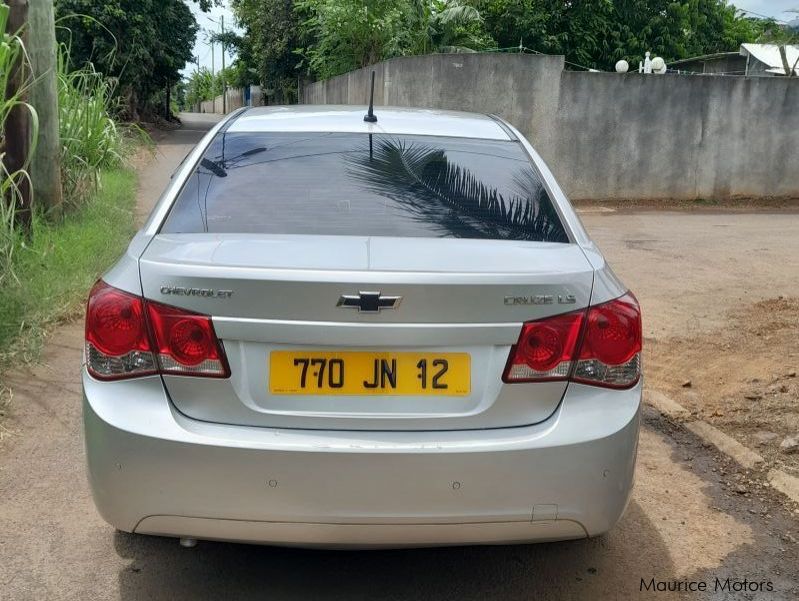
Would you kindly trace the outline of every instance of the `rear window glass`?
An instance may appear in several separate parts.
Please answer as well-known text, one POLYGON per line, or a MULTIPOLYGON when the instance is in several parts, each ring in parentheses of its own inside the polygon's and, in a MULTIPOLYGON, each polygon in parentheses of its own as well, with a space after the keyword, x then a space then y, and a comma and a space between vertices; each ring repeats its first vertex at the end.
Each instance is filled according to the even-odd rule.
POLYGON ((567 235, 537 174, 519 142, 446 137, 337 133, 225 133, 217 136, 184 186, 162 228, 164 233, 241 233, 474 238, 567 242, 567 235))

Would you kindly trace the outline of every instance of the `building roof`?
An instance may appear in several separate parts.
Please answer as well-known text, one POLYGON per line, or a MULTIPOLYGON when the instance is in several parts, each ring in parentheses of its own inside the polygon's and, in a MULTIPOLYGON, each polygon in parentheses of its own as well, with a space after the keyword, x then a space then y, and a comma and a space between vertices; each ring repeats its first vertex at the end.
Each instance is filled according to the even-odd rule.
MULTIPOLYGON (((767 65, 766 71, 771 73, 780 74, 785 74, 785 72, 779 50, 779 46, 774 44, 760 44, 746 43, 741 45, 740 52, 741 56, 750 56, 767 65)), ((799 64, 796 63, 799 58, 799 46, 793 45, 786 45, 786 53, 789 66, 798 65, 794 70, 797 76, 799 76, 799 64)))
POLYGON ((367 110, 367 106, 337 105, 296 105, 286 106, 255 107, 246 111, 233 121, 228 132, 329 132, 352 133, 382 133, 406 135, 425 135, 507 140, 511 139, 499 122, 487 115, 463 112, 427 109, 387 107, 378 106, 373 110, 378 119, 376 123, 364 122, 363 117, 367 110))

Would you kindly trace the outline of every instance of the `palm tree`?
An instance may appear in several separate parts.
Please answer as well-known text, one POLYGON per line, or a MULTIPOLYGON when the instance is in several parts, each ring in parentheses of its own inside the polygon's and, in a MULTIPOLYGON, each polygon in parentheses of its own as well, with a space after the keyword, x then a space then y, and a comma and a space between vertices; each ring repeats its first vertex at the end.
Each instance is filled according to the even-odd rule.
POLYGON ((474 52, 476 47, 483 45, 481 39, 474 33, 482 22, 482 18, 478 10, 457 0, 412 0, 413 19, 415 20, 413 54, 425 54, 433 52, 474 52))

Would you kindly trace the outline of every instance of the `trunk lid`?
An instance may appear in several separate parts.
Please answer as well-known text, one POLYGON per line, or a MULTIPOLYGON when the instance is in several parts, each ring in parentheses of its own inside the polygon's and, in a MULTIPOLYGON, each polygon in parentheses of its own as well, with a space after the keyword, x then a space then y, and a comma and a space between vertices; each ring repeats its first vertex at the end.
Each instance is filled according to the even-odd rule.
MULTIPOLYGON (((516 426, 544 421, 558 407, 567 383, 503 384, 501 377, 511 347, 517 340, 523 322, 588 307, 594 272, 579 246, 571 244, 486 240, 254 234, 163 234, 155 237, 140 259, 143 294, 148 299, 211 315, 231 367, 232 376, 225 381, 183 376, 163 377, 170 397, 178 409, 189 417, 212 422, 284 428, 410 430, 465 429, 516 426), (302 357, 346 357, 346 361, 357 361, 349 353, 369 353, 387 360, 413 361, 405 370, 414 370, 425 359, 468 357, 459 365, 469 386, 424 394, 403 389, 380 395, 341 393, 330 388, 312 393, 276 387, 270 367, 290 372, 293 364, 277 361, 283 351, 302 357), (380 293, 385 298, 402 297, 397 307, 369 313, 338 304, 344 295, 371 309, 359 292, 380 293)), ((286 378, 298 378, 303 366, 295 363, 297 373, 286 378)))

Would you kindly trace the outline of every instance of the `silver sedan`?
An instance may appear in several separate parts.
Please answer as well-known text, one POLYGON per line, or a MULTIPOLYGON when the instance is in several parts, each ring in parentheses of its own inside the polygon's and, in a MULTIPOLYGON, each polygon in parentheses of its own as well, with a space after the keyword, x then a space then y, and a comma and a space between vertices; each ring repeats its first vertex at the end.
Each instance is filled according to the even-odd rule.
POLYGON ((83 390, 88 471, 97 509, 110 524, 122 531, 179 537, 187 544, 206 539, 304 546, 367 547, 517 543, 597 536, 619 521, 631 494, 638 436, 641 392, 641 317, 637 301, 606 264, 544 162, 516 129, 495 116, 415 109, 377 108, 377 122, 365 121, 359 106, 245 108, 224 120, 185 158, 149 219, 120 260, 91 290, 87 308, 83 390))

